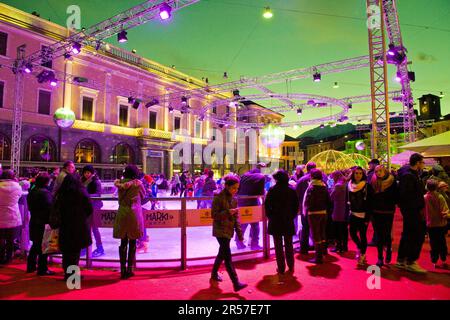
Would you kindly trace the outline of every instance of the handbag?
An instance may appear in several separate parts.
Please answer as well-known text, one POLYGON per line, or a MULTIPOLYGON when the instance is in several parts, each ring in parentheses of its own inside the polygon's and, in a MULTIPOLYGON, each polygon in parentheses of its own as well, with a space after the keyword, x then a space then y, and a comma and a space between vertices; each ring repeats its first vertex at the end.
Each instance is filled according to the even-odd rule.
POLYGON ((59 229, 52 229, 48 223, 45 227, 42 243, 42 254, 53 254, 60 253, 59 240, 59 229))

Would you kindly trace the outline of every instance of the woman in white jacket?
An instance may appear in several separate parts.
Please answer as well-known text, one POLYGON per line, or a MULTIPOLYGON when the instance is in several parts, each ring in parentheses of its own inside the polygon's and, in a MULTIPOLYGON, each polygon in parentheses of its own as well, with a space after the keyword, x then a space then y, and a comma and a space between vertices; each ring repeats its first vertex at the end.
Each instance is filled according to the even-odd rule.
POLYGON ((19 208, 18 202, 22 194, 22 189, 15 178, 15 173, 11 170, 5 170, 2 174, 0 180, 0 264, 6 264, 12 260, 14 248, 14 240, 20 231, 20 228, 22 224, 22 220, 19 208))

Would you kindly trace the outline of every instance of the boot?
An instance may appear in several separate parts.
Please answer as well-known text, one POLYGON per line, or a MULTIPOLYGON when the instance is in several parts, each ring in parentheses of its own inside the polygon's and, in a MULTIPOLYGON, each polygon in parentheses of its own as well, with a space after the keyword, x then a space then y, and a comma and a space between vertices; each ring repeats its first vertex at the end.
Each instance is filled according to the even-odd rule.
POLYGON ((243 283, 242 284, 239 280, 236 272, 234 266, 233 266, 226 267, 233 284, 233 288, 235 292, 236 292, 243 289, 248 286, 247 284, 243 283))
POLYGON ((134 266, 136 258, 136 243, 134 243, 130 242, 129 246, 128 259, 128 263, 127 267, 126 278, 130 278, 130 277, 134 276, 134 266))
POLYGON ((322 242, 321 245, 322 255, 324 256, 328 255, 328 243, 326 242, 322 242))
POLYGON ((309 261, 316 264, 321 264, 323 263, 323 259, 322 252, 323 254, 322 244, 316 244, 315 247, 315 258, 309 261))
POLYGON ((126 268, 127 250, 127 246, 119 246, 120 267, 121 273, 121 279, 126 279, 126 268))
POLYGON ((388 247, 386 251, 385 263, 388 264, 391 262, 392 256, 392 248, 390 248, 388 247))
POLYGON ((216 257, 211 274, 211 280, 217 281, 220 282, 223 280, 218 274, 218 271, 220 266, 222 262, 222 260, 218 257, 216 257))

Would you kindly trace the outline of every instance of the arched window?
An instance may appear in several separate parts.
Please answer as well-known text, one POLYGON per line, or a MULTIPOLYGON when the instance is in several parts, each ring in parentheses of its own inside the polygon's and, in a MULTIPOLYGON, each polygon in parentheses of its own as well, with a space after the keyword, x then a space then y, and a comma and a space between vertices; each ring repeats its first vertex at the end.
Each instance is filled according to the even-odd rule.
POLYGON ((53 162, 57 161, 56 156, 56 147, 54 142, 49 138, 45 136, 41 135, 34 135, 27 140, 25 144, 24 153, 24 161, 37 161, 41 162, 44 161, 49 162, 53 162))
POLYGON ((8 160, 10 159, 11 151, 11 144, 8 138, 4 135, 0 133, 0 160, 8 160))
POLYGON ((75 156, 74 158, 76 163, 97 163, 101 162, 100 153, 100 148, 98 144, 94 141, 89 139, 84 139, 78 143, 75 149, 75 156))
POLYGON ((134 153, 132 149, 128 144, 124 143, 120 143, 115 146, 111 161, 112 160, 113 163, 120 164, 125 164, 123 163, 129 164, 134 163, 134 153))

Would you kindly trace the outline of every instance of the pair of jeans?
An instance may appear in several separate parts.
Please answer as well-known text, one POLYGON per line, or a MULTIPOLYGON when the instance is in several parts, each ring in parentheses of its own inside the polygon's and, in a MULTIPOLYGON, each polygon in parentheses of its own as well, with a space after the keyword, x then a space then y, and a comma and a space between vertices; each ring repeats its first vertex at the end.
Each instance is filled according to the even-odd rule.
POLYGON ((275 251, 277 263, 278 273, 285 273, 286 263, 290 270, 294 271, 294 260, 293 243, 292 236, 273 235, 273 238, 275 247, 275 251), (283 246, 283 239, 284 241, 284 249, 283 246))
POLYGON ((412 263, 419 259, 420 254, 423 244, 425 236, 426 230, 426 224, 424 219, 421 214, 421 210, 416 208, 410 209, 400 208, 401 213, 403 217, 403 229, 400 241, 397 260, 400 261, 405 261, 408 263, 412 263))
POLYGON ((431 248, 430 254, 432 263, 436 263, 440 257, 442 261, 446 261, 447 256, 448 252, 446 240, 447 228, 446 226, 444 227, 429 227, 428 232, 430 240, 430 244, 431 248))
POLYGON ((228 274, 234 285, 238 283, 238 279, 237 274, 234 267, 232 263, 232 257, 230 247, 230 239, 226 238, 216 238, 219 244, 219 250, 214 263, 212 272, 212 276, 217 276, 220 265, 224 262, 228 274))
POLYGON ((394 212, 390 213, 379 213, 375 212, 373 216, 373 221, 374 231, 377 236, 377 242, 378 258, 383 258, 383 248, 386 247, 388 251, 392 251, 392 239, 391 235, 394 216, 394 212))
POLYGON ((365 219, 363 218, 356 217, 355 215, 351 215, 349 224, 350 226, 350 235, 352 239, 355 243, 361 254, 365 254, 367 249, 367 223, 365 219), (359 237, 358 235, 359 232, 359 237))
POLYGON ((327 227, 327 215, 325 214, 308 214, 308 219, 310 230, 311 233, 315 244, 319 244, 326 241, 327 239, 326 229, 327 227))

